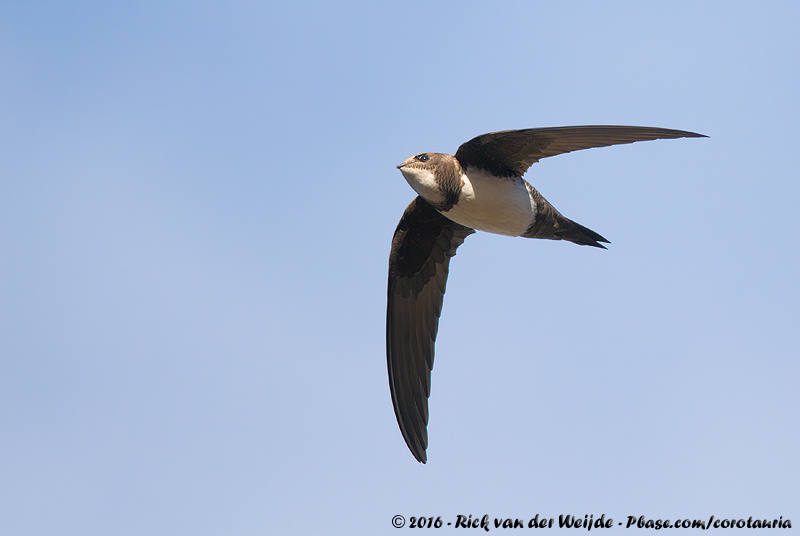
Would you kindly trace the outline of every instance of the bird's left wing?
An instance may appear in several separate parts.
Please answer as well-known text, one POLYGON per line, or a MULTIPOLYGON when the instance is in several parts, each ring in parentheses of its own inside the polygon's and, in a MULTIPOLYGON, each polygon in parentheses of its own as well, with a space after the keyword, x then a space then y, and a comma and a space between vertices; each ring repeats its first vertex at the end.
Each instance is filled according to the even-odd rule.
POLYGON ((596 125, 594 126, 570 126, 501 131, 480 135, 466 142, 459 147, 455 156, 463 168, 475 167, 489 171, 498 176, 509 177, 521 177, 531 165, 542 158, 584 149, 667 138, 707 137, 693 132, 652 127, 596 125))
POLYGON ((415 458, 423 464, 426 460, 428 411, 428 398, 430 394, 430 376, 433 365, 434 347, 447 279, 450 259, 467 236, 475 231, 456 223, 443 216, 421 197, 417 197, 406 209, 394 233, 389 262, 387 321, 386 335, 388 375, 393 406, 402 435, 415 458))

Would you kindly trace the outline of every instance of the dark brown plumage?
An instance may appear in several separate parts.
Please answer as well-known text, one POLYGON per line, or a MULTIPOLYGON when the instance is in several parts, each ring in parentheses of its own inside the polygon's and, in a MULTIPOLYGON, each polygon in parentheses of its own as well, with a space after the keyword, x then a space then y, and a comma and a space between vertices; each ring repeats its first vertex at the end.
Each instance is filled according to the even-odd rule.
POLYGON ((521 177, 531 165, 543 158, 585 149, 659 139, 706 136, 692 132, 652 127, 594 125, 596 126, 578 126, 537 128, 494 132, 478 136, 461 145, 455 155, 464 168, 472 166, 489 171, 498 176, 507 177, 521 177))
POLYGON ((447 279, 450 259, 467 236, 475 232, 444 217, 422 198, 418 196, 407 208, 395 231, 390 255, 387 312, 387 361, 391 394, 397 420, 404 438, 415 458, 421 462, 426 462, 428 407, 428 398, 430 394, 430 375, 433 365, 434 347, 447 279))
POLYGON ((408 159, 399 167, 408 181, 420 194, 406 209, 394 233, 389 262, 386 338, 389 381, 394 410, 402 434, 415 459, 426 463, 428 408, 430 377, 434 359, 434 347, 451 258, 467 236, 476 231, 463 223, 505 234, 518 234, 523 237, 561 240, 603 248, 608 241, 599 234, 563 216, 534 188, 522 178, 530 166, 542 158, 583 149, 665 138, 706 137, 692 132, 659 128, 620 126, 578 126, 503 131, 481 135, 461 145, 454 156, 441 153, 421 153, 408 159), (496 207, 506 211, 506 200, 520 203, 520 194, 530 205, 527 219, 516 219, 518 227, 493 227, 496 207), (462 187, 471 174, 482 183, 468 182, 469 196, 464 206, 478 208, 463 209, 458 204, 462 196, 462 187), (495 198, 481 208, 477 183, 484 194, 495 198))

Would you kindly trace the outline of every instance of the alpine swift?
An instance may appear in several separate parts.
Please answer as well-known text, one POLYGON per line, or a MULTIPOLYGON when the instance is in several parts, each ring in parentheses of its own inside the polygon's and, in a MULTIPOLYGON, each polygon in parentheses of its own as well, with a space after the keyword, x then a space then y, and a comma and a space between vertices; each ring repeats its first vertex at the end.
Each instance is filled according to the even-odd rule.
POLYGON ((386 340, 389 385, 396 418, 406 444, 418 462, 426 463, 428 408, 435 342, 451 258, 467 236, 478 230, 504 235, 567 241, 606 249, 601 243, 610 243, 603 236, 561 215, 523 176, 531 165, 543 158, 584 149, 658 139, 706 136, 692 132, 660 128, 625 126, 571 126, 502 131, 480 135, 461 145, 454 155, 426 152, 411 156, 397 167, 418 196, 407 207, 394 233, 389 260, 386 340))

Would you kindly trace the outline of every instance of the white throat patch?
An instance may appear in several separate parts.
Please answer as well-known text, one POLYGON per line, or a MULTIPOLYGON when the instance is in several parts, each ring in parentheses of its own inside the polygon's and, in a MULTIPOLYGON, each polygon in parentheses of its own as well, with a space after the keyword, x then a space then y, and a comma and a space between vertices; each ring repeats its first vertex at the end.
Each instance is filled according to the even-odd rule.
POLYGON ((428 202, 435 205, 445 202, 445 197, 435 178, 434 173, 428 169, 410 166, 405 166, 399 169, 403 176, 411 187, 428 202))

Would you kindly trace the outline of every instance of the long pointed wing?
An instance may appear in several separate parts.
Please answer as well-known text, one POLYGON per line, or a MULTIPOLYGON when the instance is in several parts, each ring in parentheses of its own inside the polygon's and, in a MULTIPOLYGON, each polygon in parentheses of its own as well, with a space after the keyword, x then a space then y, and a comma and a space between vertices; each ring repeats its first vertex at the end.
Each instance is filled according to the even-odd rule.
POLYGON ((707 137, 693 132, 651 127, 621 126, 569 126, 565 127, 537 128, 503 131, 480 135, 466 142, 460 146, 455 155, 462 167, 475 167, 489 171, 498 176, 511 177, 522 176, 532 164, 543 158, 584 149, 666 138, 707 137))
POLYGON ((393 238, 389 262, 387 321, 386 339, 389 382, 394 409, 401 432, 410 450, 418 461, 426 463, 428 404, 430 392, 430 375, 433 367, 434 347, 447 279, 450 259, 458 247, 473 230, 453 222, 440 214, 421 197, 417 197, 406 209, 398 225, 393 238))

